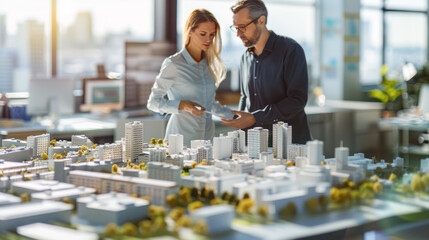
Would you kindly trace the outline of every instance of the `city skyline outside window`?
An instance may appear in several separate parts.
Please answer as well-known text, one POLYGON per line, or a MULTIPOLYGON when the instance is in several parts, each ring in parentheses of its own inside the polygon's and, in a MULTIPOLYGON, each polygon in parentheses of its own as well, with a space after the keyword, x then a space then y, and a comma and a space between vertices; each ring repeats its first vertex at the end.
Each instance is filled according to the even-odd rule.
POLYGON ((421 68, 427 61, 427 13, 422 13, 428 10, 427 0, 412 0, 408 1, 394 0, 384 0, 385 8, 383 12, 383 0, 361 0, 361 42, 360 73, 360 80, 362 85, 372 85, 379 84, 381 80, 381 69, 382 63, 387 65, 389 69, 388 78, 402 79, 402 67, 407 62, 413 63, 417 69, 421 68), (383 14, 385 19, 385 28, 386 39, 384 49, 384 63, 383 62, 383 14))
POLYGON ((28 83, 30 78, 39 77, 45 77, 50 70, 51 40, 50 0, 40 0, 36 1, 28 0, 16 0, 12 1, 4 0, 0 0, 0 92, 24 92, 28 91, 28 83))
MULTIPOLYGON (((121 74, 124 72, 124 49, 125 41, 140 41, 149 42, 153 40, 154 32, 154 0, 57 0, 57 24, 58 28, 57 63, 57 76, 73 76, 78 80, 84 77, 96 76, 97 70, 97 64, 104 64, 106 72, 117 72, 121 74)), ((28 92, 28 88, 30 79, 41 77, 47 77, 51 75, 51 0, 0 0, 0 92, 28 92)))
POLYGON ((57 0, 57 20, 59 29, 58 34, 58 75, 75 76, 96 76, 97 72, 97 64, 104 64, 106 72, 111 72, 124 73, 124 49, 125 41, 134 41, 149 42, 153 40, 154 32, 154 0, 69 0, 57 0))

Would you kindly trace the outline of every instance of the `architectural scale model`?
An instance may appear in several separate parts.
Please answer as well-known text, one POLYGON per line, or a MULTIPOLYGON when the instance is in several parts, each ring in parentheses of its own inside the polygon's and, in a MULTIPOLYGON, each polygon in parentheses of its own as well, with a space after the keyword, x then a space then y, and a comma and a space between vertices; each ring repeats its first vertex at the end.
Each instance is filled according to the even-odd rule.
MULTIPOLYGON (((140 237, 163 236, 185 236, 189 234, 205 234, 209 236, 231 233, 250 234, 235 225, 234 219, 239 218, 245 221, 251 216, 263 226, 274 219, 292 221, 296 215, 309 216, 315 213, 324 214, 344 204, 361 203, 380 195, 383 188, 392 189, 404 172, 404 160, 398 157, 390 163, 367 158, 360 152, 350 156, 348 148, 341 145, 335 149, 334 158, 324 158, 322 141, 314 140, 302 145, 292 143, 292 127, 282 121, 273 125, 273 148, 268 147, 269 130, 258 127, 248 130, 247 134, 241 130, 232 131, 216 137, 211 141, 195 139, 191 141, 191 146, 184 146, 182 134, 171 135, 166 139, 153 140, 149 143, 143 143, 144 124, 136 121, 125 124, 125 139, 113 143, 96 146, 84 135, 72 135, 70 141, 50 139, 49 134, 28 137, 26 142, 13 139, 4 139, 0 155, 0 234, 9 232, 30 236, 37 236, 28 232, 36 227, 28 224, 38 224, 49 232, 61 234, 71 232, 92 238, 94 233, 101 237, 119 238, 123 235, 140 237), (49 225, 53 220, 66 225, 60 226, 49 225), (83 229, 91 229, 92 233, 79 232, 83 229), (63 226, 74 226, 72 230, 63 226), (184 231, 190 228, 194 231, 184 231)), ((422 159, 421 170, 424 174, 408 173, 401 184, 407 184, 412 192, 424 192, 429 190, 429 159, 422 159)), ((281 234, 281 227, 275 227, 277 231, 281 234)), ((276 238, 282 235, 272 235, 276 238)))

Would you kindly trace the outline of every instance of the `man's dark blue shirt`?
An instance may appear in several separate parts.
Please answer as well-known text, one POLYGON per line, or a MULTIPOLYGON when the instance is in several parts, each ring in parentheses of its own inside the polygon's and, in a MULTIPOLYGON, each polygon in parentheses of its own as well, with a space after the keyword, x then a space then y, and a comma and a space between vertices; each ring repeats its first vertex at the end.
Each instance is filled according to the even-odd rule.
POLYGON ((270 35, 262 53, 258 56, 254 54, 251 47, 243 54, 240 65, 240 80, 241 96, 238 110, 251 112, 254 116, 257 122, 251 127, 260 126, 272 130, 272 125, 278 121, 282 121, 292 126, 292 131, 293 135, 292 142, 303 144, 312 139, 309 129, 307 118, 304 109, 307 102, 308 92, 308 77, 306 60, 303 49, 297 42, 290 38, 280 36, 271 31, 270 35))

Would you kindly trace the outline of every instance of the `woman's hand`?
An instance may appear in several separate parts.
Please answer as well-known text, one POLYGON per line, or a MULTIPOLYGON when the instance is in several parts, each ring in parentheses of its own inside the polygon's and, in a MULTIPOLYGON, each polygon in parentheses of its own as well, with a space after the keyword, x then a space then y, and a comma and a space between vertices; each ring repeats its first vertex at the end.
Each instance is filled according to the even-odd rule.
POLYGON ((181 101, 179 105, 179 110, 183 110, 194 115, 201 115, 204 113, 205 109, 205 108, 198 104, 194 102, 190 101, 184 101, 186 100, 182 101, 181 101))

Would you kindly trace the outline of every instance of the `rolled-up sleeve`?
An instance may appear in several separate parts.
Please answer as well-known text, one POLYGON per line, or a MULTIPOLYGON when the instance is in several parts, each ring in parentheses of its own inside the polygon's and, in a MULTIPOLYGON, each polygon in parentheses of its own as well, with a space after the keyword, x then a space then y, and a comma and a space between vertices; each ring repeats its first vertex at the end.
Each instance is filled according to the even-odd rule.
POLYGON ((174 85, 177 75, 177 70, 175 64, 168 57, 163 63, 159 74, 156 78, 155 82, 152 88, 150 96, 148 101, 147 108, 152 111, 162 113, 179 113, 179 108, 180 100, 174 100, 166 99, 165 97, 170 88, 174 85))

